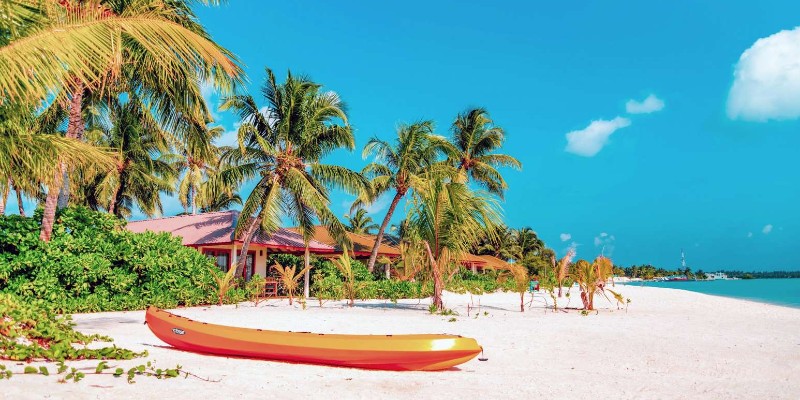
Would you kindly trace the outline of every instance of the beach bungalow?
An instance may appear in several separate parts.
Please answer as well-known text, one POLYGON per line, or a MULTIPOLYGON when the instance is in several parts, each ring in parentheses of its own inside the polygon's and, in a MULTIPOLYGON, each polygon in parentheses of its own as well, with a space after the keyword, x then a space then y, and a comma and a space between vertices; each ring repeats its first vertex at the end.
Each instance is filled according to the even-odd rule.
MULTIPOLYGON (((214 258, 218 266, 225 272, 234 264, 241 255, 242 240, 233 236, 240 215, 239 211, 223 211, 190 215, 186 215, 128 222, 127 229, 133 232, 168 232, 182 238, 182 244, 196 249, 202 253, 214 258)), ((288 229, 281 229, 270 237, 262 234, 256 234, 248 247, 246 267, 242 274, 243 278, 248 279, 254 275, 267 276, 267 253, 284 253, 302 255, 306 247, 300 235, 288 229)), ((318 255, 335 255, 335 247, 312 239, 309 245, 309 252, 318 255)))
MULTIPOLYGON (((348 232, 346 233, 353 247, 350 253, 351 257, 358 259, 369 259, 376 237, 375 235, 365 235, 348 232)), ((317 225, 314 229, 314 240, 335 248, 333 254, 338 255, 343 254, 344 249, 331 235, 326 226, 317 225)), ((400 250, 396 247, 392 245, 388 239, 384 239, 379 247, 378 252, 379 257, 386 257, 392 260, 401 256, 400 250)), ((288 230, 294 233, 298 233, 298 228, 288 228, 288 230)))
POLYGON ((476 263, 473 272, 477 272, 477 270, 483 271, 486 269, 493 269, 497 271, 504 271, 512 269, 509 263, 499 258, 489 255, 481 255, 479 256, 472 256, 484 262, 480 266, 476 263))

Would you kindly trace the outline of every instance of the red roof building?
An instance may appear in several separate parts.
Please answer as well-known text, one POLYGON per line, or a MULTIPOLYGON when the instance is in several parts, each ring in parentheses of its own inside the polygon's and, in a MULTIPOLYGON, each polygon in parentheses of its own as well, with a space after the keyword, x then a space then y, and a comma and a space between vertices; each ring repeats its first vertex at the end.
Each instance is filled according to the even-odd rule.
MULTIPOLYGON (((167 232, 182 238, 183 245, 193 247, 204 254, 215 258, 219 267, 225 271, 236 262, 241 253, 242 242, 241 238, 234 238, 234 231, 240 215, 239 211, 223 211, 190 215, 186 215, 128 222, 127 229, 133 232, 167 232)), ((248 279, 255 274, 267 277, 267 254, 271 252, 297 254, 303 254, 305 247, 301 235, 286 229, 281 229, 273 235, 267 236, 259 232, 254 236, 248 248, 247 268, 243 272, 243 278, 248 279)), ((335 247, 313 240, 309 244, 309 252, 320 255, 334 254, 335 247)))

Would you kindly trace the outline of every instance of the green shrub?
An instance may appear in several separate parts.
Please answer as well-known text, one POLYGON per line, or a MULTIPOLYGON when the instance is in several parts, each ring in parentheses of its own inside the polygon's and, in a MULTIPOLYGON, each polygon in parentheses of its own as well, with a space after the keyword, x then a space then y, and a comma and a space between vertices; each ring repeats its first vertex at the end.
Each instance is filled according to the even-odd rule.
POLYGON ((8 294, 0 294, 0 359, 20 361, 30 361, 35 359, 54 360, 58 361, 84 359, 129 359, 146 355, 146 353, 137 353, 114 346, 110 347, 94 348, 88 346, 94 342, 112 342, 110 338, 98 335, 86 335, 74 330, 74 325, 69 316, 57 316, 43 301, 32 301, 28 299, 21 299, 8 294))
POLYGON ((165 233, 134 233, 124 230, 124 222, 108 214, 92 211, 82 207, 71 207, 58 212, 51 242, 42 242, 38 238, 40 228, 36 218, 22 218, 18 216, 0 217, 0 291, 31 299, 42 299, 56 312, 88 312, 142 309, 149 305, 166 308, 214 303, 212 261, 192 248, 183 246, 180 239, 165 233))

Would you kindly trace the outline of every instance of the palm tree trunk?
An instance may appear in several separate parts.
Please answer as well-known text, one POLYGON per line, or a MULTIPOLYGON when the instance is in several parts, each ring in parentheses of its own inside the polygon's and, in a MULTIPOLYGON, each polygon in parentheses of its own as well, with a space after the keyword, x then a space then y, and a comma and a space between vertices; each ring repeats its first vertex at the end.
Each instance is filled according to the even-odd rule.
POLYGON ((440 270, 438 264, 435 259, 431 251, 429 244, 427 240, 423 241, 423 242, 431 264, 434 286, 433 294, 432 303, 438 311, 443 309, 443 302, 442 298, 443 284, 440 270))
POLYGON ((261 217, 256 217, 258 218, 254 218, 251 224, 248 228, 244 235, 242 249, 237 261, 236 271, 234 276, 238 276, 242 274, 246 265, 247 257, 247 252, 251 241, 261 221, 261 217))
POLYGON ((117 201, 117 197, 120 191, 120 186, 121 185, 117 184, 112 194, 108 209, 108 213, 114 215, 114 214, 116 207, 117 201))
MULTIPOLYGON (((83 138, 84 124, 82 116, 82 101, 85 87, 82 81, 75 79, 75 87, 72 93, 70 104, 68 124, 66 133, 66 137, 80 140, 83 138)), ((57 199, 57 205, 59 209, 67 206, 70 198, 70 180, 67 169, 62 167, 63 171, 61 191, 57 199)))
POLYGON ((310 258, 309 245, 307 242, 305 246, 304 257, 304 266, 305 270, 304 277, 304 296, 307 300, 310 296, 310 258))
POLYGON ((46 242, 50 241, 55 217, 56 208, 63 177, 66 170, 66 166, 63 162, 59 162, 60 168, 55 170, 53 182, 49 185, 45 205, 43 212, 42 222, 40 234, 40 239, 46 242))
POLYGON ((395 195, 380 228, 376 237, 376 240, 371 251, 371 253, 368 264, 368 269, 370 273, 372 273, 377 259, 378 250, 383 238, 384 232, 390 220, 397 205, 404 194, 398 191, 395 195))
MULTIPOLYGON (((21 217, 25 217, 26 215, 24 210, 24 206, 23 202, 22 193, 19 187, 15 184, 13 180, 9 181, 11 187, 15 192, 18 206, 19 214, 21 217)), ((0 215, 2 214, 1 212, 0 215)))
POLYGON ((3 216, 5 213, 5 209, 7 204, 7 200, 10 189, 9 189, 11 185, 10 179, 7 184, 4 184, 1 191, 0 192, 0 216, 3 216))
POLYGON ((192 215, 196 215, 196 205, 194 184, 190 184, 189 191, 190 200, 191 208, 191 213, 192 215))

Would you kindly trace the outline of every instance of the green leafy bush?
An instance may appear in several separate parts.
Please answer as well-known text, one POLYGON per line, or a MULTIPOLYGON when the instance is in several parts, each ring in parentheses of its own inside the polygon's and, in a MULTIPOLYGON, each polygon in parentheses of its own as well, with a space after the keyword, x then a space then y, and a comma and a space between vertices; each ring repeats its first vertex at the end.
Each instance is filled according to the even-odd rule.
MULTIPOLYGON (((165 233, 133 233, 123 229, 125 222, 108 214, 92 211, 82 207, 71 207, 58 212, 51 242, 39 241, 39 217, 0 216, 0 291, 43 302, 56 312, 87 312, 143 309, 149 305, 168 308, 214 303, 213 261, 191 248, 183 246, 180 239, 165 233)), ((245 292, 230 294, 231 298, 247 298, 245 292)))
POLYGON ((110 338, 98 335, 86 335, 74 330, 74 325, 69 315, 59 317, 48 307, 7 294, 0 294, 0 359, 19 361, 30 361, 35 359, 54 360, 58 361, 84 359, 130 359, 146 355, 146 353, 137 353, 117 347, 88 348, 92 342, 112 342, 110 338))

